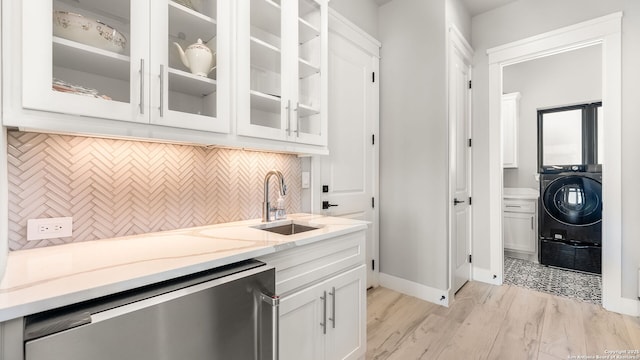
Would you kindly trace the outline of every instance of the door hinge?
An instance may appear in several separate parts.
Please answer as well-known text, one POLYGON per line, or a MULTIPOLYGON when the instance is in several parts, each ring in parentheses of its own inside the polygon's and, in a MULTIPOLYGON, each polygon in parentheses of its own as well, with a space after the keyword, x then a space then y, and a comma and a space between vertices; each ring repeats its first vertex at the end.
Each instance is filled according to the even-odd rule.
POLYGON ((372 72, 372 82, 375 83, 375 72, 372 72))
POLYGON ((473 81, 469 80, 468 85, 469 89, 472 89, 472 82, 473 81))
POLYGON ((373 196, 371 199, 371 207, 374 208, 375 208, 375 199, 373 196))
POLYGON ((372 270, 375 270, 375 259, 372 259, 371 262, 371 266, 372 270))
POLYGON ((469 205, 472 205, 472 197, 469 197, 469 205))
POLYGON ((472 263, 472 256, 473 255, 469 254, 469 258, 467 259, 469 259, 469 263, 472 263))
POLYGON ((468 146, 471 147, 472 147, 472 139, 468 139, 468 146))
POLYGON ((375 145, 375 134, 372 134, 372 145, 375 145))

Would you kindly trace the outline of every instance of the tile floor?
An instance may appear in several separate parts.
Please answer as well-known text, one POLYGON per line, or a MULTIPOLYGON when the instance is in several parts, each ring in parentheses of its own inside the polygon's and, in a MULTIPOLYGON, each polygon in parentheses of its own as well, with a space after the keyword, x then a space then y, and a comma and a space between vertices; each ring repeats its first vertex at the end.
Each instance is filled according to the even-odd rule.
POLYGON ((505 276, 504 285, 512 285, 550 294, 595 304, 601 304, 602 300, 601 295, 602 291, 601 276, 560 269, 541 265, 529 261, 507 257, 505 256, 504 272, 505 276))

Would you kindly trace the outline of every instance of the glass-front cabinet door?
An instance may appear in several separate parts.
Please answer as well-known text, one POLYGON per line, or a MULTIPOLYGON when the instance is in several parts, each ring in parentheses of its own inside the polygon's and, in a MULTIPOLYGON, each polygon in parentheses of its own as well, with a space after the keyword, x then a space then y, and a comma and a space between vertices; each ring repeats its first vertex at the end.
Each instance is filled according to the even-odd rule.
POLYGON ((22 5, 22 104, 25 108, 127 121, 148 122, 145 112, 148 96, 144 65, 148 55, 148 32, 149 2, 144 0, 113 0, 109 1, 93 0, 23 0, 22 5))
POLYGON ((240 0, 238 4, 238 91, 237 130, 240 135, 326 146, 326 77, 322 69, 326 69, 327 47, 327 1, 305 0, 240 0))
POLYGON ((242 0, 238 2, 239 11, 238 34, 238 79, 239 85, 238 134, 280 140, 284 140, 287 132, 291 131, 290 127, 292 110, 292 94, 288 92, 284 72, 291 68, 285 63, 289 60, 286 55, 286 39, 292 35, 287 31, 285 21, 286 15, 280 1, 266 0, 242 0))
POLYGON ((327 55, 327 11, 323 7, 326 3, 314 0, 298 0, 297 42, 298 46, 297 58, 298 76, 296 89, 297 93, 295 135, 298 141, 311 144, 326 145, 326 139, 324 135, 327 131, 325 118, 327 110, 327 78, 326 73, 328 67, 326 63, 327 55))
POLYGON ((153 4, 151 8, 151 67, 149 71, 151 79, 151 122, 160 125, 219 132, 229 132, 229 91, 230 87, 229 64, 229 34, 231 13, 229 7, 229 0, 169 0, 160 5, 153 4))
POLYGON ((160 1, 140 0, 25 0, 22 4, 22 104, 24 108, 101 118, 217 132, 229 132, 230 77, 229 68, 231 13, 229 8, 230 0, 164 0, 160 1))

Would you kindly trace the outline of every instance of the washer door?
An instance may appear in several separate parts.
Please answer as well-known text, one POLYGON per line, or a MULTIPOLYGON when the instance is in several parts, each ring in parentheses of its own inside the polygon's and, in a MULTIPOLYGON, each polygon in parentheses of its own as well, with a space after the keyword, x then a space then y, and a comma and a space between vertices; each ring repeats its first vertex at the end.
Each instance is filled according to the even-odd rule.
POLYGON ((546 212, 557 221, 570 225, 581 226, 586 226, 594 224, 601 221, 602 217, 602 190, 601 183, 594 179, 587 177, 576 175, 569 175, 571 176, 561 177, 550 183, 544 191, 543 200, 543 204, 546 212))

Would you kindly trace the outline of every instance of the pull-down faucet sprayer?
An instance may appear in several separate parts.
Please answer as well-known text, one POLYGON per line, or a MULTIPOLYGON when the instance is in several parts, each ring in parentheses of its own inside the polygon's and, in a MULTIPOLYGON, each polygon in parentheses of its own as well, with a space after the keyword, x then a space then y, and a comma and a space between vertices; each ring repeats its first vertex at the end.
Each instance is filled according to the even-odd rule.
POLYGON ((281 172, 277 170, 271 170, 265 175, 264 182, 264 200, 262 206, 262 222, 269 222, 273 220, 270 216, 271 207, 269 199, 269 181, 272 176, 276 176, 278 180, 279 187, 279 191, 281 196, 286 196, 286 187, 283 176, 281 172))

